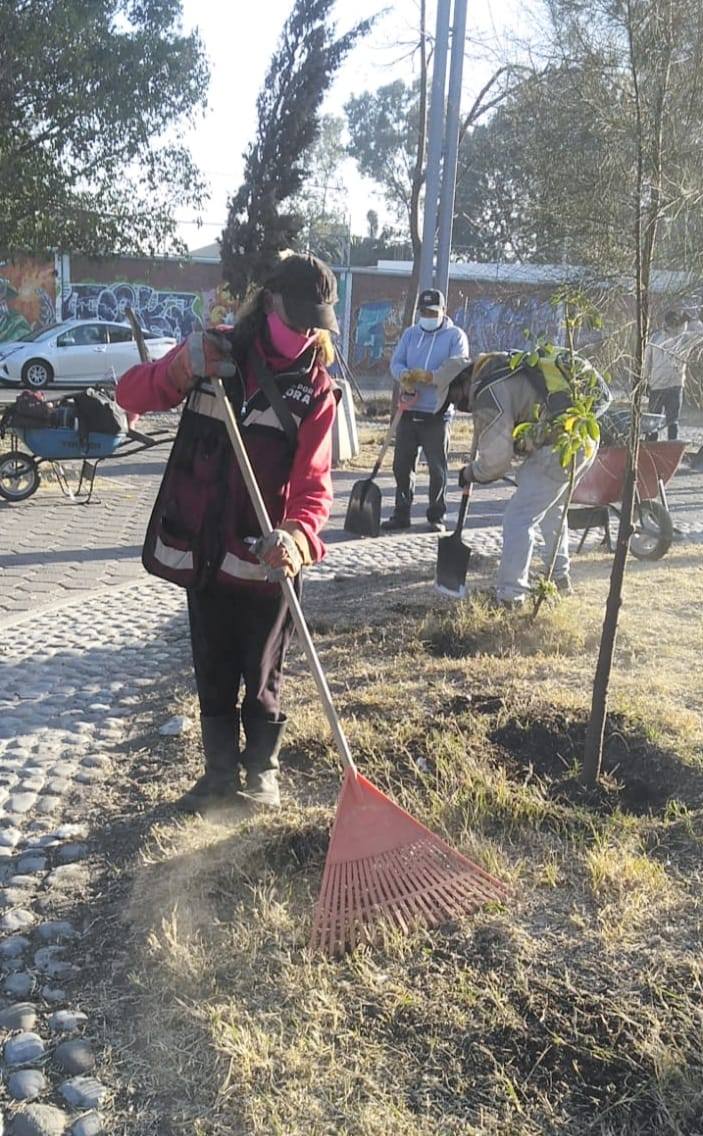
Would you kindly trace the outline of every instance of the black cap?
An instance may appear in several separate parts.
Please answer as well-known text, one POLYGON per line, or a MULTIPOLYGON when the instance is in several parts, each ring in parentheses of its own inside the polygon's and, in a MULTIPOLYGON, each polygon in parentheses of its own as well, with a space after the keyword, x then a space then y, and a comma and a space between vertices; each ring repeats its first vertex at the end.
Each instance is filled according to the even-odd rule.
POLYGON ((323 329, 338 333, 339 327, 333 307, 338 299, 336 278, 329 266, 319 259, 309 254, 305 255, 293 254, 281 260, 280 265, 266 281, 264 286, 271 291, 281 294, 287 314, 297 327, 323 329))
POLYGON ((436 289, 426 289, 420 293, 417 306, 421 309, 425 308, 432 309, 445 309, 445 298, 442 292, 436 289))

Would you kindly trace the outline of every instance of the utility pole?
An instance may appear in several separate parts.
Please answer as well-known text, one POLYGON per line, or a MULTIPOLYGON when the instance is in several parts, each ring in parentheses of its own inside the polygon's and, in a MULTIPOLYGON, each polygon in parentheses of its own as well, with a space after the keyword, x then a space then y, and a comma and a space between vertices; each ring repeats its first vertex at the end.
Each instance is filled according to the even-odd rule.
POLYGON ((439 205, 437 266, 435 280, 435 286, 447 296, 457 174, 462 84, 468 0, 454 0, 454 12, 446 121, 446 129, 441 191, 439 205))
POLYGON ((445 96, 450 17, 450 0, 438 0, 428 136, 427 167, 419 283, 420 291, 432 287, 434 271, 434 251, 440 183, 440 172, 445 126, 445 96))

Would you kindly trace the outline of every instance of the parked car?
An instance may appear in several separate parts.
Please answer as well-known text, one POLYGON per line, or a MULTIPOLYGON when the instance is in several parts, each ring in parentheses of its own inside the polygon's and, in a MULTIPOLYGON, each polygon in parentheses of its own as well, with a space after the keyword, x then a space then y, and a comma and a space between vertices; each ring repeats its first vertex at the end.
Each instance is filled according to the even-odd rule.
MULTIPOLYGON (((117 379, 133 365, 139 362, 139 354, 130 325, 97 320, 70 320, 28 334, 17 340, 0 343, 0 383, 7 386, 21 385, 35 390, 58 384, 74 385, 93 384, 117 379)), ((152 360, 161 359, 178 341, 174 338, 144 331, 144 337, 152 360)))

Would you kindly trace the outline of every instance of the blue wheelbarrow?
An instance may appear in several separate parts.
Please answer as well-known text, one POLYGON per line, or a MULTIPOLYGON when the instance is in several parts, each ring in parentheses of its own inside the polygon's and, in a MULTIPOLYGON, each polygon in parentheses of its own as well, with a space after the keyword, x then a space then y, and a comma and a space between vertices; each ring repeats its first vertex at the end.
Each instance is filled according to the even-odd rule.
POLYGON ((173 441, 172 431, 158 430, 147 434, 132 430, 117 435, 93 432, 83 437, 78 430, 71 427, 37 426, 13 426, 9 437, 10 449, 0 454, 0 497, 15 503, 28 499, 37 491, 41 482, 40 465, 50 463, 63 495, 87 504, 92 500, 96 472, 100 463, 108 458, 121 458, 173 441), (78 486, 75 491, 70 488, 62 463, 78 460, 81 464, 78 486))

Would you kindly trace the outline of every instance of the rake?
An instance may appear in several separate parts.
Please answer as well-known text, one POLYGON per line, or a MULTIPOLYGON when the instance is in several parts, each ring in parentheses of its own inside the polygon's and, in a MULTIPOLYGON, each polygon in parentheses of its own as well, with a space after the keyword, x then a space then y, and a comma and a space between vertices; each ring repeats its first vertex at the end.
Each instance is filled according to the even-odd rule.
MULTIPOLYGON (((311 946, 337 956, 372 934, 382 924, 398 927, 405 934, 418 925, 431 926, 474 912, 483 903, 502 900, 508 895, 505 885, 452 848, 375 787, 356 768, 292 580, 286 577, 280 584, 303 648, 345 770, 312 929, 311 946)), ((231 405, 220 378, 211 379, 221 413, 263 535, 268 535, 273 529, 231 405)))

